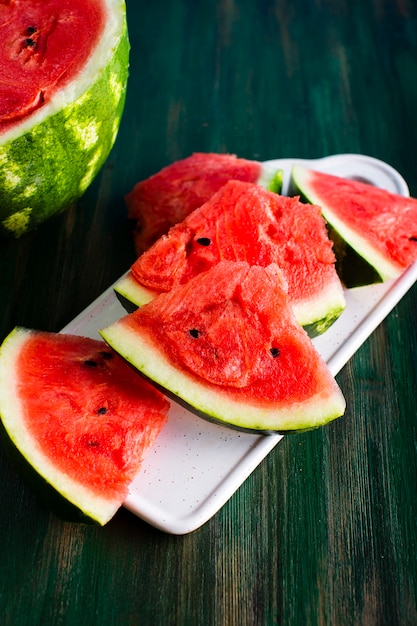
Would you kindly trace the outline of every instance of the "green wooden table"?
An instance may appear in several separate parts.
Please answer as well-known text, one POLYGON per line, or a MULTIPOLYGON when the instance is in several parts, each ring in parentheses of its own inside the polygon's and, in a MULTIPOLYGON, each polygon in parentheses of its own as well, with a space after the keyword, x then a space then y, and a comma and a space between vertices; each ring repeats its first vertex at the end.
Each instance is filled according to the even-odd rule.
MULTIPOLYGON (((417 622, 417 289, 413 287, 337 376, 349 405, 345 417, 318 431, 285 437, 219 512, 196 532, 179 537, 161 533, 123 508, 103 529, 65 523, 42 508, 0 451, 1 479, 0 554, 0 625, 29 625, 245 625, 414 626, 417 622)), ((131 70, 125 112, 116 145, 99 176, 77 205, 21 240, 0 243, 0 319, 2 340, 16 324, 57 332, 127 269, 135 257, 123 197, 138 180, 195 151, 229 152, 259 160, 287 157, 315 158, 337 153, 363 153, 390 163, 406 178, 412 195, 417 196, 417 5, 411 0, 279 0, 195 2, 191 0, 164 0, 155 3, 127 0, 131 45, 131 70)))

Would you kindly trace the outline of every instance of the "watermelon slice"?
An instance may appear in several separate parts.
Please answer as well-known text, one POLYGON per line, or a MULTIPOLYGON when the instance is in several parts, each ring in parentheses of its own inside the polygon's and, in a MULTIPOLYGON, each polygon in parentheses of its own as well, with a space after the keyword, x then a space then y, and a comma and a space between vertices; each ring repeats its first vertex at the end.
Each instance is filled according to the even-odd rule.
POLYGON ((2 44, 0 52, 0 231, 18 236, 67 206, 82 195, 105 161, 116 138, 124 105, 128 68, 129 45, 124 1, 120 0, 16 0, 0 3, 0 17, 2 32, 2 44))
POLYGON ((134 237, 135 248, 138 255, 146 250, 162 235, 167 233, 170 227, 182 221, 186 216, 205 202, 229 180, 238 180, 257 183, 273 191, 280 192, 282 184, 282 172, 267 169, 260 162, 239 158, 234 155, 213 153, 194 153, 190 157, 174 162, 149 178, 138 183, 126 197, 129 218, 135 222, 134 237))
POLYGON ((292 178, 297 188, 307 200, 321 207, 324 217, 346 243, 350 246, 377 271, 382 280, 396 278, 417 259, 417 199, 401 196, 356 180, 347 179, 325 173, 307 169, 300 165, 295 165, 292 172, 292 178))
POLYGON ((145 453, 153 443, 166 421, 169 402, 165 397, 139 376, 102 341, 61 334, 46 333, 17 328, 6 338, 0 350, 0 415, 2 423, 1 434, 18 467, 47 503, 67 518, 104 524, 114 515, 128 494, 128 488, 139 469, 145 453))
POLYGON ((287 197, 268 191, 256 184, 230 180, 207 202, 170 230, 167 236, 163 236, 132 265, 130 273, 115 286, 116 292, 139 307, 153 298, 156 294, 167 291, 223 260, 243 260, 253 265, 266 266, 274 262, 281 267, 288 285, 288 290, 297 320, 314 336, 323 332, 338 318, 345 306, 343 289, 335 268, 335 258, 320 209, 300 202, 295 198, 287 197))
POLYGON ((245 262, 222 261, 205 272, 201 272, 184 285, 178 285, 100 332, 106 341, 130 363, 146 376, 196 413, 238 428, 264 432, 289 432, 316 428, 342 415, 345 407, 343 395, 306 333, 295 320, 285 289, 285 281, 276 263, 267 267, 251 266, 245 262))

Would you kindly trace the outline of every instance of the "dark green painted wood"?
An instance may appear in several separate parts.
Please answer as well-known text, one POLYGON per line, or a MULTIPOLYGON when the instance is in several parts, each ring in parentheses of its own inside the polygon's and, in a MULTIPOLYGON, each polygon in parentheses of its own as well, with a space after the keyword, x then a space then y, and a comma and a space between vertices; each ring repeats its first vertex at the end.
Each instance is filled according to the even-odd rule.
MULTIPOLYGON (((337 377, 349 403, 345 417, 319 431, 285 438, 214 518, 192 535, 172 538, 150 527, 123 509, 104 529, 65 524, 42 508, 18 477, 0 450, 1 483, 0 550, 0 623, 5 626, 78 624, 168 625, 397 626, 417 624, 417 330, 417 291, 414 287, 337 377)), ((193 151, 229 151, 248 158, 317 157, 340 152, 358 152, 381 158, 396 167, 408 181, 413 195, 417 195, 416 149, 417 141, 417 5, 411 0, 219 0, 212 2, 127 0, 132 53, 128 98, 118 141, 105 167, 78 205, 18 242, 0 243, 0 311, 1 339, 17 324, 48 330, 59 330, 126 269, 135 256, 122 196, 139 180, 193 151)))

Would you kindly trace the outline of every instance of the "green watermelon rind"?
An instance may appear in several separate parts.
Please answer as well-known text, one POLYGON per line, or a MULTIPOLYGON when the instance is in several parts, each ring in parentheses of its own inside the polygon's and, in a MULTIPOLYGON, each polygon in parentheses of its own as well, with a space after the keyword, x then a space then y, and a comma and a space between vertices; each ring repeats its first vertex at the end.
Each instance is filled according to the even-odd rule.
POLYGON ((60 92, 46 105, 2 136, 0 148, 0 231, 17 237, 41 223, 51 215, 62 211, 83 195, 107 159, 116 139, 125 103, 130 44, 128 37, 125 6, 121 0, 106 0, 109 14, 105 33, 91 60, 79 76, 60 92))
POLYGON ((22 328, 17 327, 7 337, 0 348, 0 360, 7 363, 7 367, 2 367, 0 375, 0 435, 10 459, 26 481, 36 492, 44 503, 62 517, 69 521, 78 521, 101 525, 105 525, 114 515, 121 505, 113 500, 94 494, 80 482, 72 479, 66 474, 58 469, 43 453, 35 437, 32 436, 25 425, 23 410, 18 400, 19 396, 17 368, 17 360, 23 346, 33 332, 22 328))
POLYGON ((292 169, 291 177, 296 188, 301 195, 303 199, 313 204, 320 206, 323 216, 348 246, 349 246, 358 254, 371 266, 375 269, 383 281, 385 281, 396 278, 403 272, 403 268, 389 261, 389 259, 376 249, 363 237, 359 233, 348 226, 339 218, 335 214, 331 206, 316 193, 311 188, 310 183, 312 175, 309 170, 299 165, 295 165, 292 169))
POLYGON ((126 328, 122 322, 117 323, 99 331, 104 340, 144 376, 183 405, 201 417, 247 432, 270 433, 288 433, 314 429, 322 426, 340 417, 345 412, 345 400, 335 381, 333 392, 330 397, 324 398, 319 395, 306 402, 293 405, 284 409, 271 409, 271 407, 255 405, 249 401, 234 401, 223 393, 220 386, 216 389, 173 365, 167 360, 162 349, 146 335, 126 328))
POLYGON ((344 292, 339 279, 336 274, 333 281, 326 284, 322 291, 315 294, 314 299, 306 299, 302 302, 293 306, 294 314, 298 322, 304 329, 311 338, 321 335, 329 329, 337 320, 346 308, 346 302, 344 292))
POLYGON ((282 190, 283 180, 283 170, 274 168, 270 169, 261 164, 261 173, 257 181, 258 185, 263 187, 269 191, 280 194, 282 190))

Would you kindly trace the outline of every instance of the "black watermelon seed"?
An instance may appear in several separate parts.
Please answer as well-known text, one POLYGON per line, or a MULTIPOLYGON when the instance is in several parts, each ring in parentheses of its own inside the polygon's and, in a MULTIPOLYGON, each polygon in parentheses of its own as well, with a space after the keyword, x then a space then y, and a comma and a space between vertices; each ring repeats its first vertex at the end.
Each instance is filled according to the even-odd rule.
POLYGON ((203 246, 209 246, 211 243, 211 239, 206 237, 201 237, 196 240, 198 244, 199 244, 203 246))
POLYGON ((97 411, 97 412, 99 415, 103 415, 107 413, 107 408, 105 407, 100 407, 97 411))
POLYGON ((417 236, 413 236, 409 237, 409 240, 415 242, 417 242, 417 236))
POLYGON ((32 39, 31 38, 27 38, 25 42, 25 43, 27 47, 34 47, 36 46, 36 42, 32 39))
POLYGON ((85 365, 92 368, 97 367, 98 364, 97 361, 90 359, 86 359, 84 362, 85 365))
POLYGON ((278 348, 274 347, 270 349, 270 352, 273 358, 279 357, 280 351, 278 348))
POLYGON ((103 359, 108 360, 112 359, 114 356, 114 354, 110 352, 106 351, 101 351, 100 354, 101 355, 103 359))
POLYGON ((198 338, 201 334, 201 332, 197 329, 191 329, 190 328, 189 333, 193 338, 198 338))
POLYGON ((32 35, 37 31, 36 27, 32 26, 29 26, 27 29, 27 35, 32 35))

